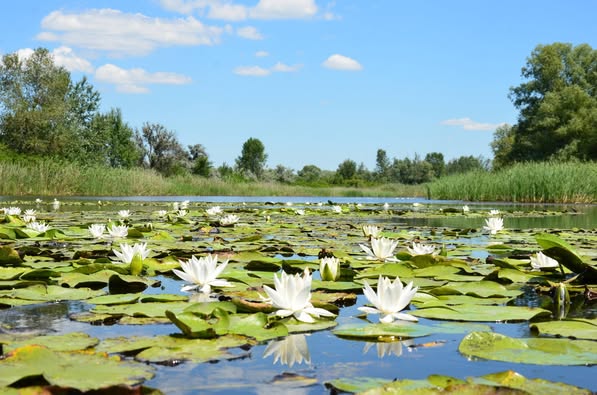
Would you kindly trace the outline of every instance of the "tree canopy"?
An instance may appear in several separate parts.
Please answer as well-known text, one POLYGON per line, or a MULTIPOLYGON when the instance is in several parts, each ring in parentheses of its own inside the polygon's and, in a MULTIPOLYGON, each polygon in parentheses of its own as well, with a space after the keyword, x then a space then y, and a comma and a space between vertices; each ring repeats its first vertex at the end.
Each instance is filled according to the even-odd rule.
POLYGON ((241 155, 236 160, 236 166, 239 171, 253 175, 258 178, 262 177, 267 158, 267 154, 265 152, 265 148, 262 142, 256 138, 249 138, 243 145, 241 155))

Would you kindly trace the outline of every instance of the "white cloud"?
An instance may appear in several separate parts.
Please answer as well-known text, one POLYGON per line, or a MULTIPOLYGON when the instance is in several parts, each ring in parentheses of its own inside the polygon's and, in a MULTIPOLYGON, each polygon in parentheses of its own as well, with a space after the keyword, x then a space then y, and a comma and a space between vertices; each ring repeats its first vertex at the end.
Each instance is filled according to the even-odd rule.
POLYGON ((238 36, 239 36, 246 39, 255 40, 262 40, 263 36, 255 27, 251 26, 245 26, 247 27, 238 28, 237 31, 238 36))
POLYGON ((277 62, 271 69, 272 71, 277 72, 294 72, 299 71, 302 67, 304 65, 299 64, 291 66, 285 64, 280 62, 277 62))
POLYGON ((255 54, 256 57, 265 57, 269 56, 269 53, 266 51, 257 51, 255 54))
POLYGON ((191 78, 180 74, 168 72, 157 72, 151 73, 141 68, 125 69, 119 67, 112 64, 105 64, 97 69, 95 75, 96 80, 116 85, 117 91, 127 93, 145 93, 149 92, 147 85, 156 84, 162 84, 179 85, 191 83, 191 78))
POLYGON ((207 18, 235 21, 239 21, 249 19, 302 19, 314 17, 318 13, 318 8, 314 0, 260 0, 255 6, 251 7, 239 4, 235 4, 228 0, 160 0, 161 5, 166 9, 184 14, 190 14, 196 11, 202 14, 208 9, 207 18))
POLYGON ((358 71, 363 69, 362 65, 357 61, 351 58, 338 54, 334 54, 329 57, 323 62, 323 66, 330 69, 348 71, 358 71))
POLYGON ((218 43, 223 32, 223 28, 205 25, 192 17, 173 19, 153 18, 140 14, 125 13, 115 9, 94 9, 79 13, 64 13, 60 11, 55 11, 46 16, 41 22, 43 31, 36 37, 43 41, 56 41, 71 46, 103 51, 107 51, 114 55, 144 55, 159 47, 180 46, 213 45, 218 43))
MULTIPOLYGON (((77 56, 71 48, 62 46, 55 49, 50 52, 54 60, 55 65, 63 67, 69 71, 78 71, 91 73, 94 69, 90 62, 83 58, 77 56)), ((24 48, 16 51, 19 58, 23 60, 29 58, 34 52, 34 50, 30 48, 24 48)))
POLYGON ((256 76, 260 77, 267 76, 271 74, 271 71, 258 66, 240 66, 236 68, 235 67, 234 72, 235 74, 243 76, 256 76))
POLYGON ((442 121, 441 124, 451 126, 457 126, 461 127, 465 130, 474 131, 492 131, 505 123, 494 124, 477 122, 467 117, 464 118, 454 119, 450 119, 442 121))

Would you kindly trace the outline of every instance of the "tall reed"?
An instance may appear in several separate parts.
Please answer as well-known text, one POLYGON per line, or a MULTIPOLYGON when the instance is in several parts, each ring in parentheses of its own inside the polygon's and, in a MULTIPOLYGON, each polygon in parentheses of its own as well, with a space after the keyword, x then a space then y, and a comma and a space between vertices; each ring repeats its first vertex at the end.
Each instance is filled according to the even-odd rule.
POLYGON ((548 203, 592 203, 597 202, 597 162, 573 162, 567 163, 549 162, 517 164, 499 171, 489 172, 480 171, 443 177, 433 182, 428 185, 430 197, 434 199, 454 199, 470 201, 498 201, 548 203))

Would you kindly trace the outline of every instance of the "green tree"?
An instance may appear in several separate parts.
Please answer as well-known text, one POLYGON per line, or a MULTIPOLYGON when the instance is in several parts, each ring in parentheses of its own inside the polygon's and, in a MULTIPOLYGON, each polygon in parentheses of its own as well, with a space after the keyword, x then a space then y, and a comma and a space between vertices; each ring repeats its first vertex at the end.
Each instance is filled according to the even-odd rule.
POLYGON ((302 169, 297 172, 298 181, 310 184, 316 183, 321 180, 322 174, 322 170, 318 167, 314 165, 305 165, 302 169))
POLYGON ((376 156, 376 167, 374 173, 376 179, 380 181, 387 181, 391 165, 390 160, 387 155, 386 151, 382 149, 378 149, 376 156))
POLYGON ((490 144, 494 155, 493 164, 493 168, 498 169, 506 166, 509 162, 509 158, 514 144, 515 128, 507 124, 504 124, 495 129, 493 140, 490 144))
POLYGON ((209 177, 211 172, 212 166, 205 148, 202 144, 188 145, 189 159, 192 163, 191 168, 191 173, 204 177, 209 177))
POLYGON ((463 156, 451 160, 447 163, 446 168, 446 174, 450 174, 465 173, 470 171, 479 170, 488 170, 489 162, 485 159, 481 157, 467 156, 463 156))
POLYGON ((445 163, 443 154, 438 152, 432 152, 425 155, 424 161, 430 164, 432 168, 433 172, 433 177, 438 178, 444 175, 445 169, 445 163))
POLYGON ((433 177, 433 168, 431 164, 425 161, 420 159, 419 155, 416 153, 414 159, 406 158, 401 160, 395 158, 391 168, 392 178, 394 181, 406 184, 418 184, 430 181, 433 177))
POLYGON ((103 114, 96 114, 92 119, 90 123, 88 137, 84 143, 86 151, 95 153, 90 157, 95 157, 99 162, 112 167, 121 167, 128 168, 132 167, 138 163, 141 156, 141 153, 135 143, 133 130, 128 124, 123 121, 121 109, 112 109, 108 112, 103 114))
POLYGON ((531 54, 522 70, 522 77, 527 80, 516 87, 511 88, 509 97, 520 112, 517 123, 512 130, 513 140, 511 149, 504 160, 500 159, 498 163, 531 160, 543 160, 551 158, 574 158, 590 160, 597 159, 597 66, 597 50, 593 50, 587 43, 576 46, 566 43, 554 43, 549 45, 538 45, 531 54))
POLYGON ((249 138, 243 145, 241 155, 236 160, 236 167, 241 173, 253 175, 259 179, 262 177, 267 159, 267 155, 265 152, 265 148, 263 144, 259 139, 253 138, 249 138))
POLYGON ((162 124, 152 124, 146 122, 143 126, 141 132, 136 132, 136 140, 139 148, 142 153, 142 164, 146 167, 153 169, 165 175, 173 175, 184 171, 190 168, 190 164, 188 160, 188 154, 179 142, 174 132, 167 130, 162 124))
POLYGON ((357 166, 356 162, 350 159, 347 159, 340 163, 336 171, 336 176, 339 182, 345 182, 352 179, 356 177, 357 171, 357 166))

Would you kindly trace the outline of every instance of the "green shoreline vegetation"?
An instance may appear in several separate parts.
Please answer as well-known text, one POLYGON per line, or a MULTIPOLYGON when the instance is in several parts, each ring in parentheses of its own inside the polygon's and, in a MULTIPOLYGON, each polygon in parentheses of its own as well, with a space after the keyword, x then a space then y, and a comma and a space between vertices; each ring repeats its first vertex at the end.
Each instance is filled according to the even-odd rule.
POLYGON ((502 124, 495 129, 490 145, 494 156, 492 160, 466 155, 446 161, 442 152, 429 152, 422 156, 390 158, 384 148, 378 148, 373 171, 349 158, 341 162, 335 171, 322 169, 308 162, 298 171, 281 165, 268 166, 266 148, 260 140, 252 137, 245 141, 233 164, 213 165, 204 146, 196 142, 185 147, 178 141, 175 132, 158 123, 145 122, 139 130, 128 126, 120 108, 100 112, 100 94, 85 77, 75 83, 68 70, 55 64, 51 53, 46 48, 37 48, 30 57, 22 58, 16 53, 4 55, 0 62, 0 196, 105 196, 196 195, 395 197, 423 197, 442 200, 525 202, 540 203, 597 203, 597 84, 597 52, 587 44, 554 43, 535 47, 521 71, 523 83, 510 89, 509 96, 519 113, 515 125, 502 124))
POLYGON ((597 163, 536 163, 518 164, 501 170, 491 171, 475 171, 443 177, 429 183, 412 185, 393 183, 357 187, 292 185, 278 182, 265 182, 228 179, 206 178, 190 174, 178 175, 166 177, 153 170, 137 168, 126 169, 97 166, 84 166, 47 159, 39 159, 29 163, 0 161, 0 195, 7 196, 170 196, 190 196, 194 195, 209 196, 326 196, 349 197, 424 197, 443 200, 528 202, 533 203, 597 203, 597 163))

